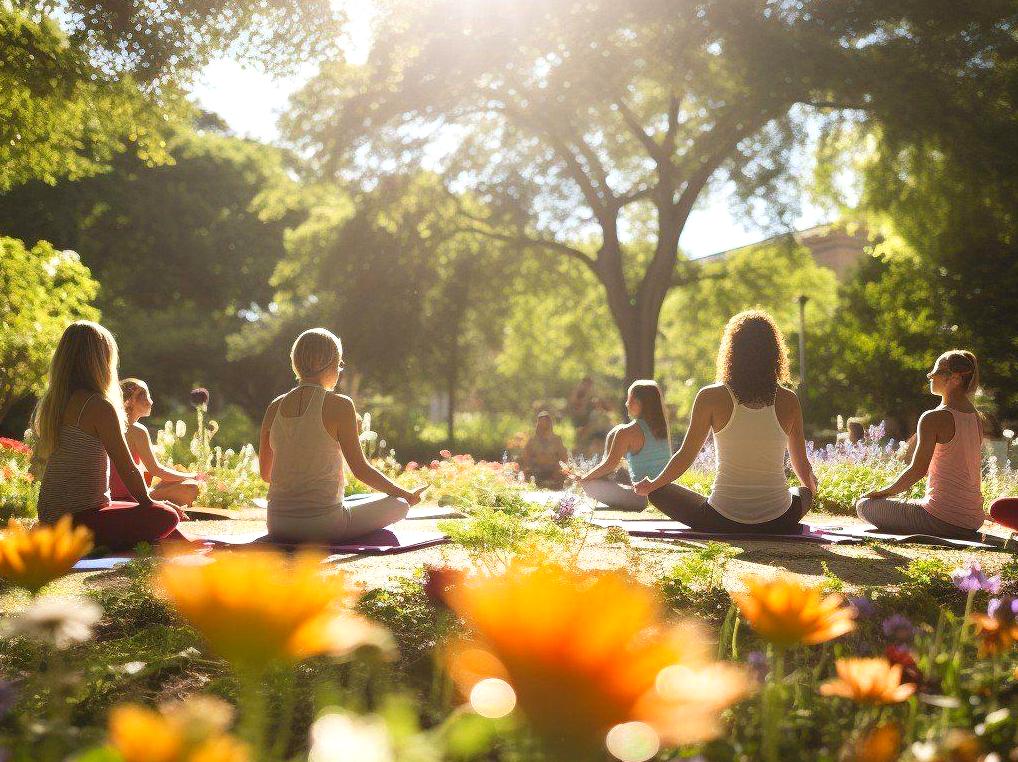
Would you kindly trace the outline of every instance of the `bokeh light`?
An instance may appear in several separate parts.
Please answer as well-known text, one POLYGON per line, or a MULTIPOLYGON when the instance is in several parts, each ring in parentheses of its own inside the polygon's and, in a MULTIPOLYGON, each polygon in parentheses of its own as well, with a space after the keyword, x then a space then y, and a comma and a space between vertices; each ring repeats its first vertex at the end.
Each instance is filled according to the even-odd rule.
POLYGON ((476 713, 484 717, 494 719, 504 717, 512 712, 516 704, 515 690, 505 681, 497 678, 487 678, 478 682, 471 691, 469 699, 471 706, 476 713))
POLYGON ((660 749, 660 739, 656 731, 648 723, 634 721, 620 724, 613 727, 606 736, 606 745, 610 754, 622 762, 644 762, 654 757, 660 749))

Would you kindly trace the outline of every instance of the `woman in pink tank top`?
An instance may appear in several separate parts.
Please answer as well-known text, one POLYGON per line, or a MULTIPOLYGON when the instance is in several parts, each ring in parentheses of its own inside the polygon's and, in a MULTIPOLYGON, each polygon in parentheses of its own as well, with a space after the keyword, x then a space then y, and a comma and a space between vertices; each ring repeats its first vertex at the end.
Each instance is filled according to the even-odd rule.
POLYGON ((922 414, 912 446, 914 451, 910 465, 892 484, 867 494, 857 504, 858 515, 876 526, 878 530, 896 534, 928 534, 940 536, 966 536, 980 528, 985 518, 981 486, 982 421, 971 400, 971 396, 979 386, 978 364, 974 354, 964 350, 951 350, 940 356, 929 376, 931 393, 941 397, 943 404, 922 414), (926 494, 921 500, 894 499, 893 496, 906 492, 923 478, 927 478, 926 494))

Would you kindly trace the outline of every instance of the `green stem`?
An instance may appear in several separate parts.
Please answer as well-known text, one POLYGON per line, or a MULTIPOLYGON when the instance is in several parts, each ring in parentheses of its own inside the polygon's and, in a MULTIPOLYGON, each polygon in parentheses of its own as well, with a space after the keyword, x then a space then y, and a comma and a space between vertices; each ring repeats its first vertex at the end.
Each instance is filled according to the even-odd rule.
POLYGON ((785 653, 783 649, 769 646, 768 650, 770 654, 772 666, 768 683, 762 693, 762 710, 761 714, 762 730, 762 750, 764 759, 768 762, 778 762, 778 728, 783 700, 783 689, 785 653))
POLYGON ((264 740, 266 727, 267 709, 263 689, 262 672, 245 672, 238 675, 240 686, 239 698, 240 720, 238 727, 238 734, 240 738, 247 742, 254 751, 257 760, 267 760, 266 747, 264 740))
POLYGON ((284 759, 292 735, 293 717, 296 708, 297 698, 297 692, 295 682, 295 675, 293 670, 287 669, 282 679, 282 698, 279 716, 275 734, 275 739, 272 749, 272 759, 284 759))

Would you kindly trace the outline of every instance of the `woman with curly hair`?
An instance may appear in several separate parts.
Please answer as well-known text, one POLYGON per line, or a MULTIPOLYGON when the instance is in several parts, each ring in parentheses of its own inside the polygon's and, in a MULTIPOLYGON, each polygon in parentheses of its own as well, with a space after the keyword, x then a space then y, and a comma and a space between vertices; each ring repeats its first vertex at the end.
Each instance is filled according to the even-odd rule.
POLYGON ((717 383, 702 388, 694 401, 689 428, 682 444, 656 479, 643 479, 634 486, 638 494, 648 495, 651 503, 670 517, 699 531, 780 533, 796 527, 808 510, 816 490, 816 479, 806 454, 801 408, 796 394, 784 385, 789 383, 787 348, 781 333, 770 314, 752 309, 733 316, 725 327, 717 362, 717 383), (691 466, 710 432, 715 436, 717 471, 712 491, 708 498, 674 483, 691 466), (792 468, 803 486, 789 490, 785 470, 785 452, 790 456, 792 468))

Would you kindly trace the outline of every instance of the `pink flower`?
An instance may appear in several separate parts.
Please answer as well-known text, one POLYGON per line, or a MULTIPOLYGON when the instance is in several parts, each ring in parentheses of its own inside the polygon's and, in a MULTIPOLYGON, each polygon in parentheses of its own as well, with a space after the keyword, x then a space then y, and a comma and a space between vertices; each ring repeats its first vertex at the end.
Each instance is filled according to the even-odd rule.
POLYGON ((447 459, 452 457, 452 453, 447 449, 444 449, 440 450, 439 454, 442 458, 447 459))
POLYGON ((415 461, 411 461, 406 464, 405 469, 407 471, 414 471, 420 468, 419 464, 415 461))
POLYGON ((432 460, 430 464, 430 468, 435 469, 439 468, 441 464, 439 460, 432 460))

